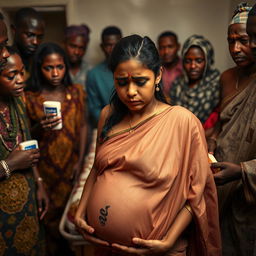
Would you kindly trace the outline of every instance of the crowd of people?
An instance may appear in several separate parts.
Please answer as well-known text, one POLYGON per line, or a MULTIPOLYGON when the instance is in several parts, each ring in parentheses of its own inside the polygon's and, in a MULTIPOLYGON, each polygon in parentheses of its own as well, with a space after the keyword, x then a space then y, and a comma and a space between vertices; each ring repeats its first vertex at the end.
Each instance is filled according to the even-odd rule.
POLYGON ((94 164, 86 181, 81 198, 74 215, 74 225, 83 238, 95 247, 95 255, 103 256, 136 255, 207 256, 252 256, 256 254, 256 54, 256 7, 242 3, 237 6, 227 30, 227 41, 235 66, 221 73, 214 65, 214 46, 202 35, 190 35, 181 48, 177 34, 172 31, 164 31, 158 36, 157 45, 148 36, 132 35, 123 37, 121 29, 116 26, 108 26, 102 30, 100 46, 106 58, 94 67, 84 59, 90 40, 90 28, 86 24, 66 26, 62 44, 43 42, 46 25, 41 15, 34 8, 22 8, 18 10, 11 25, 13 36, 13 46, 8 46, 7 28, 2 13, 0 16, 0 256, 41 256, 76 255, 59 230, 60 221, 71 193, 85 166, 85 157, 92 142, 96 144, 94 164), (61 107, 61 116, 54 112, 45 112, 45 102, 59 102, 61 107), (39 148, 24 149, 21 142, 37 140, 39 148), (97 129, 97 141, 90 138, 97 129), (216 157, 216 162, 211 162, 209 155, 216 157))

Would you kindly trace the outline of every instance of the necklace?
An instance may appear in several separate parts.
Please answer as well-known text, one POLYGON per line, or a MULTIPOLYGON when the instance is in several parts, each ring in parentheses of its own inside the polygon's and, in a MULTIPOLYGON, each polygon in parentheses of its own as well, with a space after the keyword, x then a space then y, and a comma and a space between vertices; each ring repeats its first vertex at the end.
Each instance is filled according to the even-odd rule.
MULTIPOLYGON (((2 136, 4 135, 0 134, 0 138, 3 144, 6 148, 9 151, 11 151, 17 146, 18 142, 18 135, 17 137, 18 131, 18 118, 17 118, 15 109, 13 103, 10 103, 9 105, 10 117, 10 122, 6 121, 5 117, 7 116, 3 113, 4 112, 0 113, 0 120, 3 124, 5 127, 7 131, 7 136, 2 136), (7 141, 13 143, 13 147, 11 148, 7 145, 7 141)), ((6 111, 7 109, 8 108, 4 109, 6 111)))
POLYGON ((157 114, 156 110, 158 103, 157 101, 156 101, 153 112, 153 114, 148 117, 140 122, 134 126, 132 126, 131 116, 130 114, 129 123, 129 127, 128 132, 131 133, 135 131, 135 129, 143 123, 147 121, 153 117, 157 114))
POLYGON ((14 147, 10 147, 6 144, 5 140, 1 134, 0 133, 0 138, 3 144, 7 150, 11 152, 12 150, 13 152, 13 149, 17 146, 18 142, 18 135, 15 139, 15 142, 13 146, 14 147))
POLYGON ((6 127, 7 131, 10 132, 11 130, 11 126, 10 128, 11 125, 5 121, 6 114, 8 110, 8 109, 7 105, 1 112, 0 110, 0 118, 2 122, 6 127))
POLYGON ((135 127, 132 127, 131 118, 130 116, 129 121, 129 133, 135 132, 134 131, 135 127))

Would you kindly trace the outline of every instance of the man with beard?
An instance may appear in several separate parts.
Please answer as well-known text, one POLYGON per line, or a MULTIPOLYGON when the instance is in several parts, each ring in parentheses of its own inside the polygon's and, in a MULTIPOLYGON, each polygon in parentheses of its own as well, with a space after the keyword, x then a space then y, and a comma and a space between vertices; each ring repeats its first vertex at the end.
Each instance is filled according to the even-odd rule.
POLYGON ((26 71, 29 72, 33 56, 38 47, 41 43, 43 39, 45 30, 45 24, 43 19, 39 13, 35 9, 31 8, 20 8, 15 15, 14 22, 12 25, 12 29, 14 34, 14 45, 18 50, 25 66, 26 71))

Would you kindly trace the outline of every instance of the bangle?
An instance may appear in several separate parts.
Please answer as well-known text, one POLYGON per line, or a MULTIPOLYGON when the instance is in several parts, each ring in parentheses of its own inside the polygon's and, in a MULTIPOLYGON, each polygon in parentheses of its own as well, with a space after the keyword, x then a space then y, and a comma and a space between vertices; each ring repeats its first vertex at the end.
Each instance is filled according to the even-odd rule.
POLYGON ((7 164, 5 160, 1 160, 0 162, 5 172, 5 176, 7 180, 11 175, 11 172, 8 165, 7 164))
POLYGON ((185 204, 185 206, 184 206, 187 210, 188 211, 189 211, 192 216, 193 214, 192 209, 190 205, 189 204, 185 204))
POLYGON ((43 181, 42 177, 38 176, 40 177, 37 177, 37 182, 43 182, 43 181))

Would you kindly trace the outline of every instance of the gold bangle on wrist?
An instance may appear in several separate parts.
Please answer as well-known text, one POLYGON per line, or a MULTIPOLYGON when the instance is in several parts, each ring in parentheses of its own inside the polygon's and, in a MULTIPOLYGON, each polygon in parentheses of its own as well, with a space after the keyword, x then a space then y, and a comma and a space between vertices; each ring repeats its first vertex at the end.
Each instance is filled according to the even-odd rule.
POLYGON ((185 208, 189 211, 192 216, 193 214, 192 209, 190 205, 189 204, 185 204, 185 208))
POLYGON ((5 172, 5 176, 7 180, 11 175, 11 172, 8 165, 7 164, 5 160, 1 160, 0 162, 5 172))

